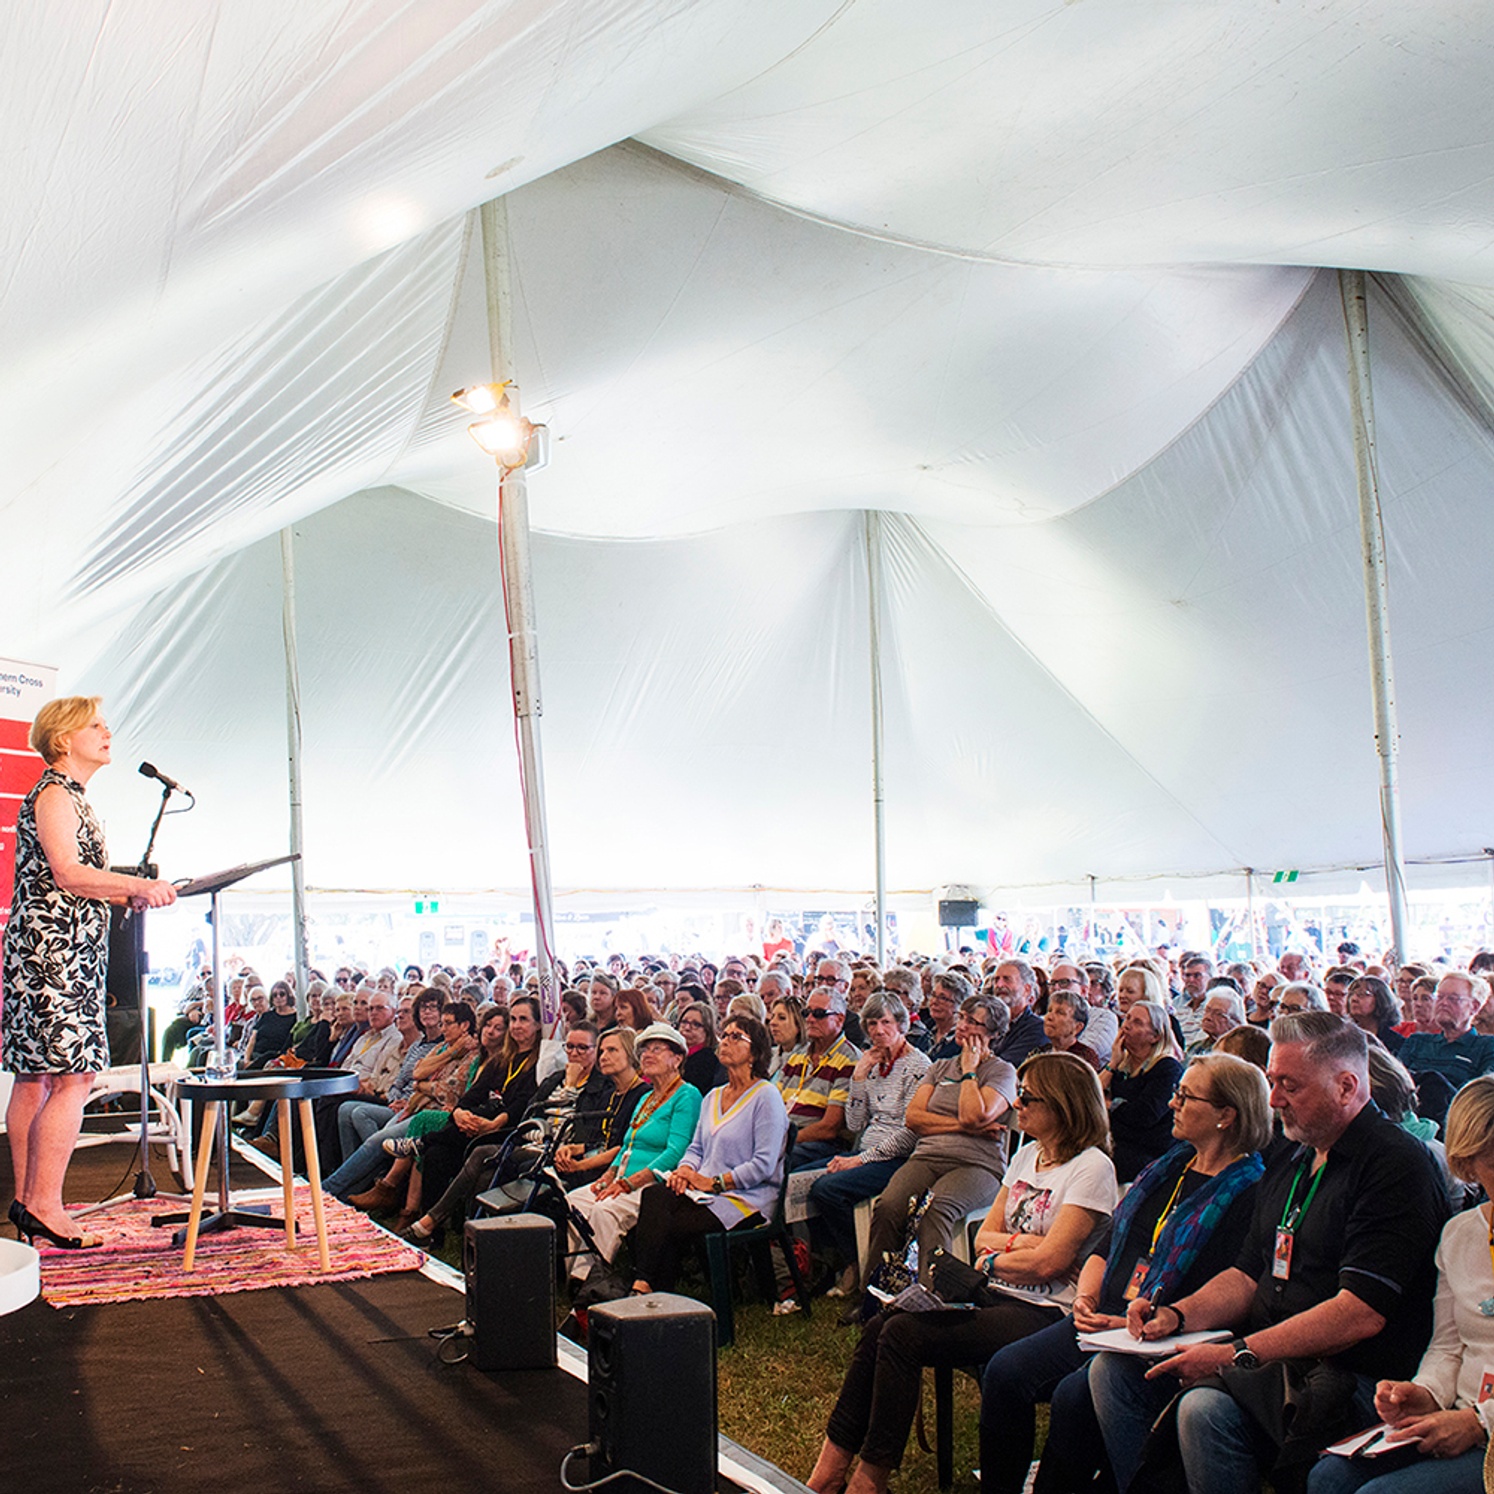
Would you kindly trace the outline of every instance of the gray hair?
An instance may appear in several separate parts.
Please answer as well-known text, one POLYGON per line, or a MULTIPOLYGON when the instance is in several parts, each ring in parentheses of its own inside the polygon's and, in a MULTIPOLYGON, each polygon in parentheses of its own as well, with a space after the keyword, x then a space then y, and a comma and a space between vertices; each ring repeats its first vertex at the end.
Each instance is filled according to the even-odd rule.
POLYGON ((765 1002, 771 1001, 768 992, 775 991, 782 996, 792 995, 793 987, 791 978, 779 970, 769 970, 761 975, 757 984, 758 993, 765 1002))
POLYGON ((1216 986, 1208 990, 1204 1004, 1205 1009, 1211 1001, 1218 1000, 1225 1003, 1228 1021, 1231 1027, 1242 1025, 1246 1022, 1246 1015, 1244 1001, 1236 992, 1227 987, 1216 986))
POLYGON ((961 1008, 975 994, 971 983, 965 976, 953 971, 938 971, 932 976, 931 983, 932 988, 942 988, 954 1002, 957 1008, 961 1008))
POLYGON ((1029 990, 1034 990, 1037 986, 1036 976, 1033 968, 1026 960, 1015 957, 1008 957, 1001 960, 997 967, 997 971, 1005 967, 1010 967, 1017 970, 1021 983, 1029 990))
POLYGON ((832 968, 837 972, 836 977, 837 982, 849 983, 851 976, 851 970, 847 961, 835 956, 824 956, 817 961, 816 978, 818 979, 820 969, 827 967, 832 968))
POLYGON ((905 966, 896 966, 884 972, 882 978, 882 986, 885 991, 894 992, 905 998, 911 995, 919 986, 919 977, 917 972, 905 966))
POLYGON ((846 994, 838 990, 834 986, 820 985, 813 988, 811 996, 824 995, 827 999, 827 1008, 829 1012, 844 1014, 847 1010, 846 994))
POLYGON ((1303 995, 1307 1003, 1306 1010, 1317 1012, 1329 1012, 1325 994, 1319 987, 1311 982, 1299 981, 1287 983, 1277 989, 1275 993, 1278 1006, 1284 997, 1291 993, 1303 995))
POLYGON ((1293 1011, 1277 1018, 1271 1025, 1272 1045, 1300 1044, 1306 1047, 1309 1059, 1314 1064, 1332 1063, 1368 1076, 1368 1036, 1350 1020, 1325 1011, 1293 1011))
POLYGON ((1065 989, 1050 991, 1048 1005, 1050 1010, 1056 1005, 1067 1007, 1074 1019, 1081 1027, 1087 1024, 1089 1013, 1089 1004, 1081 994, 1065 989))
POLYGON ((909 1009, 896 993, 885 989, 868 994, 860 1015, 863 1024, 884 1018, 892 1018, 901 1033, 906 1033, 910 1023, 909 1009))

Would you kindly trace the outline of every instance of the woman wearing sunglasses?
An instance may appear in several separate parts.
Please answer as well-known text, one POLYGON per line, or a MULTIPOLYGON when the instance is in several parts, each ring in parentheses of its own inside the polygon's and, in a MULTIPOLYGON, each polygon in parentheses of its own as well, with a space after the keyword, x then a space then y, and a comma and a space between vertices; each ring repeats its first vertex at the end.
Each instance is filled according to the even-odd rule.
MULTIPOLYGON (((1264 1170, 1259 1153, 1271 1137, 1269 1094, 1261 1069, 1237 1057, 1213 1051, 1192 1060, 1172 1098, 1172 1132, 1177 1144, 1142 1172, 1117 1208, 1106 1240, 1099 1241, 1080 1272, 1071 1317, 1001 1351, 990 1360, 983 1375, 981 1421, 982 1489, 1009 1494, 1022 1489, 1032 1457, 1036 1404, 1051 1401, 1050 1430, 1038 1486, 1043 1489, 1089 1488, 1109 1455, 1117 1488, 1124 1489, 1134 1474, 1152 1416, 1117 1412, 1114 1376, 1138 1383, 1148 1364, 1119 1355, 1088 1356, 1078 1347, 1078 1335, 1124 1327, 1133 1308, 1137 1321, 1190 1292, 1235 1261, 1250 1224, 1256 1183, 1264 1170), (1103 1439, 1095 1406, 1105 1408, 1103 1439)), ((1171 1394, 1158 1389, 1157 1411, 1171 1394)))
POLYGON ((849 1494, 881 1494, 901 1459, 917 1407, 924 1364, 959 1366, 982 1362, 1009 1344, 1061 1322, 1074 1299, 1076 1273, 1094 1229, 1114 1211, 1117 1193, 1104 1099, 1093 1067, 1071 1054, 1049 1053, 1031 1056, 1018 1072, 1017 1123, 1027 1140, 1006 1168, 1005 1181, 976 1239, 976 1266, 990 1282, 980 1305, 968 1312, 883 1312, 868 1323, 828 1423, 825 1441, 808 1485, 819 1494, 846 1488, 849 1494), (858 1452, 861 1459, 847 1484, 846 1475, 858 1452))

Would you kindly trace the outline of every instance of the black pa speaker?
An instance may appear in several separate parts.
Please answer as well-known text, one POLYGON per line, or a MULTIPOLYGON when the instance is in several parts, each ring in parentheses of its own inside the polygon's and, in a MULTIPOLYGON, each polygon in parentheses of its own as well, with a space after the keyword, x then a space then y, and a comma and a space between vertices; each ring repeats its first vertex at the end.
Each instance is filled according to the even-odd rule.
MULTIPOLYGON (((141 1056, 141 1034, 139 1012, 140 982, 148 970, 148 958, 144 947, 145 916, 123 907, 115 906, 110 909, 106 987, 108 997, 106 1020, 112 1066, 137 1064, 141 1056)), ((110 867, 112 871, 127 875, 137 875, 138 867, 110 867)), ((153 1045, 148 1057, 154 1061, 153 1045)), ((149 867, 149 874, 155 876, 155 868, 149 867)))
MULTIPOLYGON (((715 1317, 709 1308, 693 1300, 665 1292, 594 1305, 588 1314, 589 1437, 599 1450, 590 1461, 591 1481, 630 1471, 679 1494, 706 1494, 717 1487, 717 1403, 715 1317)), ((636 1479, 620 1478, 608 1489, 645 1494, 649 1487, 636 1479)))
POLYGON ((465 1225, 463 1259, 466 1290, 466 1319, 472 1330, 469 1360, 479 1370, 510 1370, 554 1368, 557 1360, 553 1221, 537 1215, 521 1214, 498 1218, 470 1220, 465 1225))
POLYGON ((977 924, 979 905, 978 901, 971 900, 941 899, 938 904, 938 920, 941 927, 974 928, 977 924))

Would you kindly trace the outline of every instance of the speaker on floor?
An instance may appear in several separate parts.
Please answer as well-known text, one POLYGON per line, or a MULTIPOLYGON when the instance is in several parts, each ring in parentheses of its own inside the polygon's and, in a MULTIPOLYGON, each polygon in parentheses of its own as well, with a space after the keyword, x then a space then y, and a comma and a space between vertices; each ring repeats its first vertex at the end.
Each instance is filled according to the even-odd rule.
MULTIPOLYGON (((593 1306, 588 1317, 589 1438, 599 1449, 589 1463, 592 1482, 626 1470, 682 1494, 697 1494, 717 1488, 717 1404, 715 1316, 704 1304, 674 1294, 656 1293, 593 1306)), ((633 1479, 620 1479, 608 1489, 645 1494, 649 1486, 633 1479)))
POLYGON ((466 1318, 473 1331, 468 1360, 481 1371, 552 1368, 556 1365, 555 1228, 551 1220, 531 1213, 469 1221, 465 1225, 463 1259, 466 1290, 466 1318))

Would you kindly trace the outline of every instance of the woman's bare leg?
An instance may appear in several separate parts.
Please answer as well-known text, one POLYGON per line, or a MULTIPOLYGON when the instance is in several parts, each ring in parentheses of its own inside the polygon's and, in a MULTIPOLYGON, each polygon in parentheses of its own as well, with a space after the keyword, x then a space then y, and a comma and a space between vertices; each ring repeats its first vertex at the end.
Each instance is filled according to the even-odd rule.
POLYGON ((50 1074, 47 1098, 34 1112, 25 1144, 24 1181, 26 1207, 38 1220, 60 1233, 71 1234, 77 1229, 62 1202, 62 1185, 81 1127, 82 1114, 95 1077, 91 1074, 50 1074))
POLYGON ((823 1443, 817 1462, 807 1481, 807 1486, 817 1494, 836 1494, 846 1486, 848 1472, 853 1458, 852 1453, 836 1445, 827 1438, 823 1443))
POLYGON ((858 1465, 852 1478, 846 1487, 846 1494, 886 1494, 889 1484, 891 1469, 872 1464, 863 1459, 858 1465))

